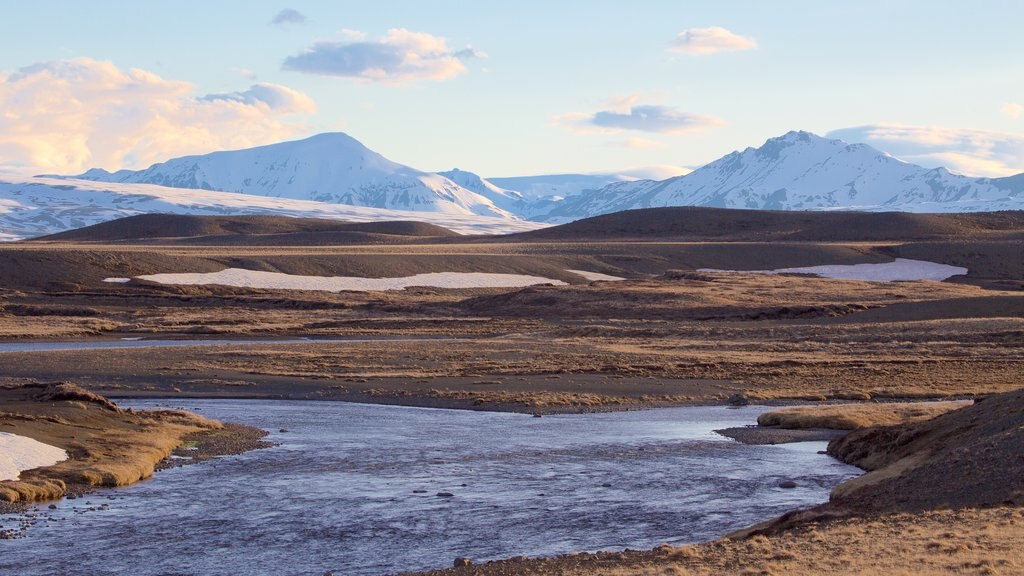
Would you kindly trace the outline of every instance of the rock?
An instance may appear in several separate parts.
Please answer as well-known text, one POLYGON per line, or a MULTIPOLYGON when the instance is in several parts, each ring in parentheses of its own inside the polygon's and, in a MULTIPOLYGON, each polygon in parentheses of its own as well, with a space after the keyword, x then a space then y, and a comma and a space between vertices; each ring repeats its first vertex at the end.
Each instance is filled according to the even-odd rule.
POLYGON ((289 430, 285 428, 281 428, 279 431, 279 433, 287 433, 288 431, 289 430))
POLYGON ((419 489, 413 490, 413 493, 416 494, 422 494, 427 493, 427 490, 419 489))
POLYGON ((449 492, 442 492, 444 491, 436 493, 436 497, 449 498, 454 497, 454 494, 449 492))
POLYGON ((453 567, 461 567, 472 566, 472 562, 469 558, 461 557, 456 557, 453 563, 453 567))
POLYGON ((778 487, 785 489, 792 489, 797 487, 796 481, 788 480, 783 480, 778 482, 778 487))
POLYGON ((605 488, 611 488, 612 486, 612 484, 610 483, 603 483, 601 486, 605 488))
POLYGON ((57 506, 55 504, 51 504, 47 507, 52 510, 53 509, 57 509, 57 506))
POLYGON ((543 414, 539 412, 535 412, 531 415, 535 418, 542 418, 543 416, 543 414))
POLYGON ((727 400, 727 404, 731 406, 745 406, 750 404, 749 400, 741 393, 734 393, 729 396, 727 400))

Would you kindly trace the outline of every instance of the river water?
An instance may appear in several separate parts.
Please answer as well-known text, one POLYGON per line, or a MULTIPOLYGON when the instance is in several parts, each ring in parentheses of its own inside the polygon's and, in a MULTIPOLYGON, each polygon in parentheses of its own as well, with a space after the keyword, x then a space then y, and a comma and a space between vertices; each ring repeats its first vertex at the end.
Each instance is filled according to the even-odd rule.
MULTIPOLYGON (((104 490, 81 499, 62 501, 21 539, 0 542, 0 574, 39 575, 170 575, 175 574, 274 575, 381 575, 406 570, 448 567, 458 555, 480 561, 519 555, 548 555, 576 551, 639 549, 707 540, 800 507, 825 501, 832 486, 860 472, 819 453, 825 443, 804 443, 781 446, 746 446, 716 435, 713 429, 752 423, 764 408, 701 407, 534 418, 527 415, 304 401, 176 400, 170 405, 192 409, 210 417, 271 429, 275 447, 158 473, 153 479, 125 488, 104 490), (795 480, 796 489, 778 488, 781 479, 795 480)), ((168 405, 155 400, 123 403, 138 408, 168 405)))
POLYGON ((292 338, 270 339, 157 339, 127 338, 119 340, 38 341, 18 342, 0 342, 0 353, 41 352, 118 349, 199 347, 214 346, 255 346, 266 345, 335 343, 398 342, 427 340, 432 341, 449 341, 454 339, 446 338, 429 338, 411 339, 407 338, 343 339, 292 338))

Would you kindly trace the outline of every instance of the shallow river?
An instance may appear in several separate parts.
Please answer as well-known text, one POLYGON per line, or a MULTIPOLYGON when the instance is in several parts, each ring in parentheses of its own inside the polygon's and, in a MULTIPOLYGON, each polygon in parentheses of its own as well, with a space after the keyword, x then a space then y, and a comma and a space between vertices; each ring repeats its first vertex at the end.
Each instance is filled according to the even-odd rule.
MULTIPOLYGON (((782 446, 746 446, 713 434, 712 429, 752 423, 764 408, 702 407, 536 418, 525 415, 302 401, 191 400, 172 402, 213 417, 272 429, 276 447, 163 472, 140 484, 62 502, 20 540, 0 541, 0 574, 40 575, 179 574, 379 575, 404 570, 447 567, 457 555, 482 560, 519 555, 548 555, 566 552, 650 548, 661 543, 681 544, 709 539, 796 508, 826 500, 831 487, 859 472, 817 452, 825 443, 805 443, 782 446), (796 489, 778 488, 780 479, 795 479, 796 489)), ((160 402, 135 400, 125 405, 150 408, 160 402)))

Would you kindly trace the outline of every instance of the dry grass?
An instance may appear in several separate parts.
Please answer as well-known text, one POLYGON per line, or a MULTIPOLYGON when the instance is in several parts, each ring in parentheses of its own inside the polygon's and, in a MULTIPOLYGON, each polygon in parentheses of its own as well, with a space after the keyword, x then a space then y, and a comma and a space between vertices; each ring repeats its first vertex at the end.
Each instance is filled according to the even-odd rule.
POLYGON ((786 429, 825 428, 843 430, 852 430, 874 426, 891 426, 925 421, 947 412, 971 405, 974 401, 946 401, 944 402, 860 403, 848 404, 788 407, 764 413, 759 416, 757 421, 760 426, 775 426, 786 429))
MULTIPOLYGON (((92 486, 124 486, 151 476, 157 463, 169 456, 186 435, 205 430, 220 428, 220 423, 183 411, 120 412, 99 401, 78 400, 40 401, 32 399, 40 390, 0 390, 0 429, 29 437, 68 451, 69 459, 51 466, 23 472, 19 481, 0 482, 0 501, 17 502, 45 500, 62 497, 71 483, 92 486)), ((82 397, 88 397, 89 393, 82 390, 82 397)))

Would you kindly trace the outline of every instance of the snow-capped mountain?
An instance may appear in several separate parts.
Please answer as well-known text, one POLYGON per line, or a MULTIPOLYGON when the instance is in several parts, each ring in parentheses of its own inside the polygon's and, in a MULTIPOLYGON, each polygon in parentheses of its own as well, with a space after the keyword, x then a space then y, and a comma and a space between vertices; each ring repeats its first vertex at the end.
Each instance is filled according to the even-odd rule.
POLYGON ((675 206, 702 206, 735 208, 789 210, 832 209, 883 210, 922 212, 948 212, 1015 209, 1024 209, 1024 176, 997 179, 968 177, 951 173, 943 168, 927 169, 904 162, 864 144, 849 144, 840 140, 826 139, 807 132, 790 132, 780 137, 769 139, 763 146, 732 153, 686 175, 659 181, 643 180, 610 184, 597 191, 568 198, 537 219, 551 222, 569 220, 636 208, 675 206))
POLYGON ((465 234, 501 234, 543 228, 544 224, 515 219, 456 213, 393 210, 287 198, 271 198, 238 193, 176 188, 147 184, 112 183, 0 173, 0 241, 34 237, 90 225, 122 217, 148 213, 215 215, 259 214, 332 219, 356 222, 407 220, 433 223, 465 234))
POLYGON ((472 172, 464 171, 456 168, 449 171, 437 173, 470 191, 485 197, 498 207, 511 213, 520 215, 526 207, 527 201, 522 194, 517 191, 502 188, 472 172))
POLYGON ((553 174, 545 175, 518 177, 490 177, 486 179, 489 183, 502 189, 513 190, 521 194, 527 201, 532 202, 540 200, 559 201, 565 198, 595 191, 614 183, 637 180, 635 178, 614 174, 593 175, 589 174, 553 174))
POLYGON ((421 171, 389 160, 344 133, 324 133, 305 139, 240 150, 177 158, 138 171, 122 170, 112 173, 95 168, 74 178, 116 183, 155 184, 167 187, 234 192, 258 196, 295 199, 375 208, 516 218, 486 198, 462 187, 441 175, 421 171))

